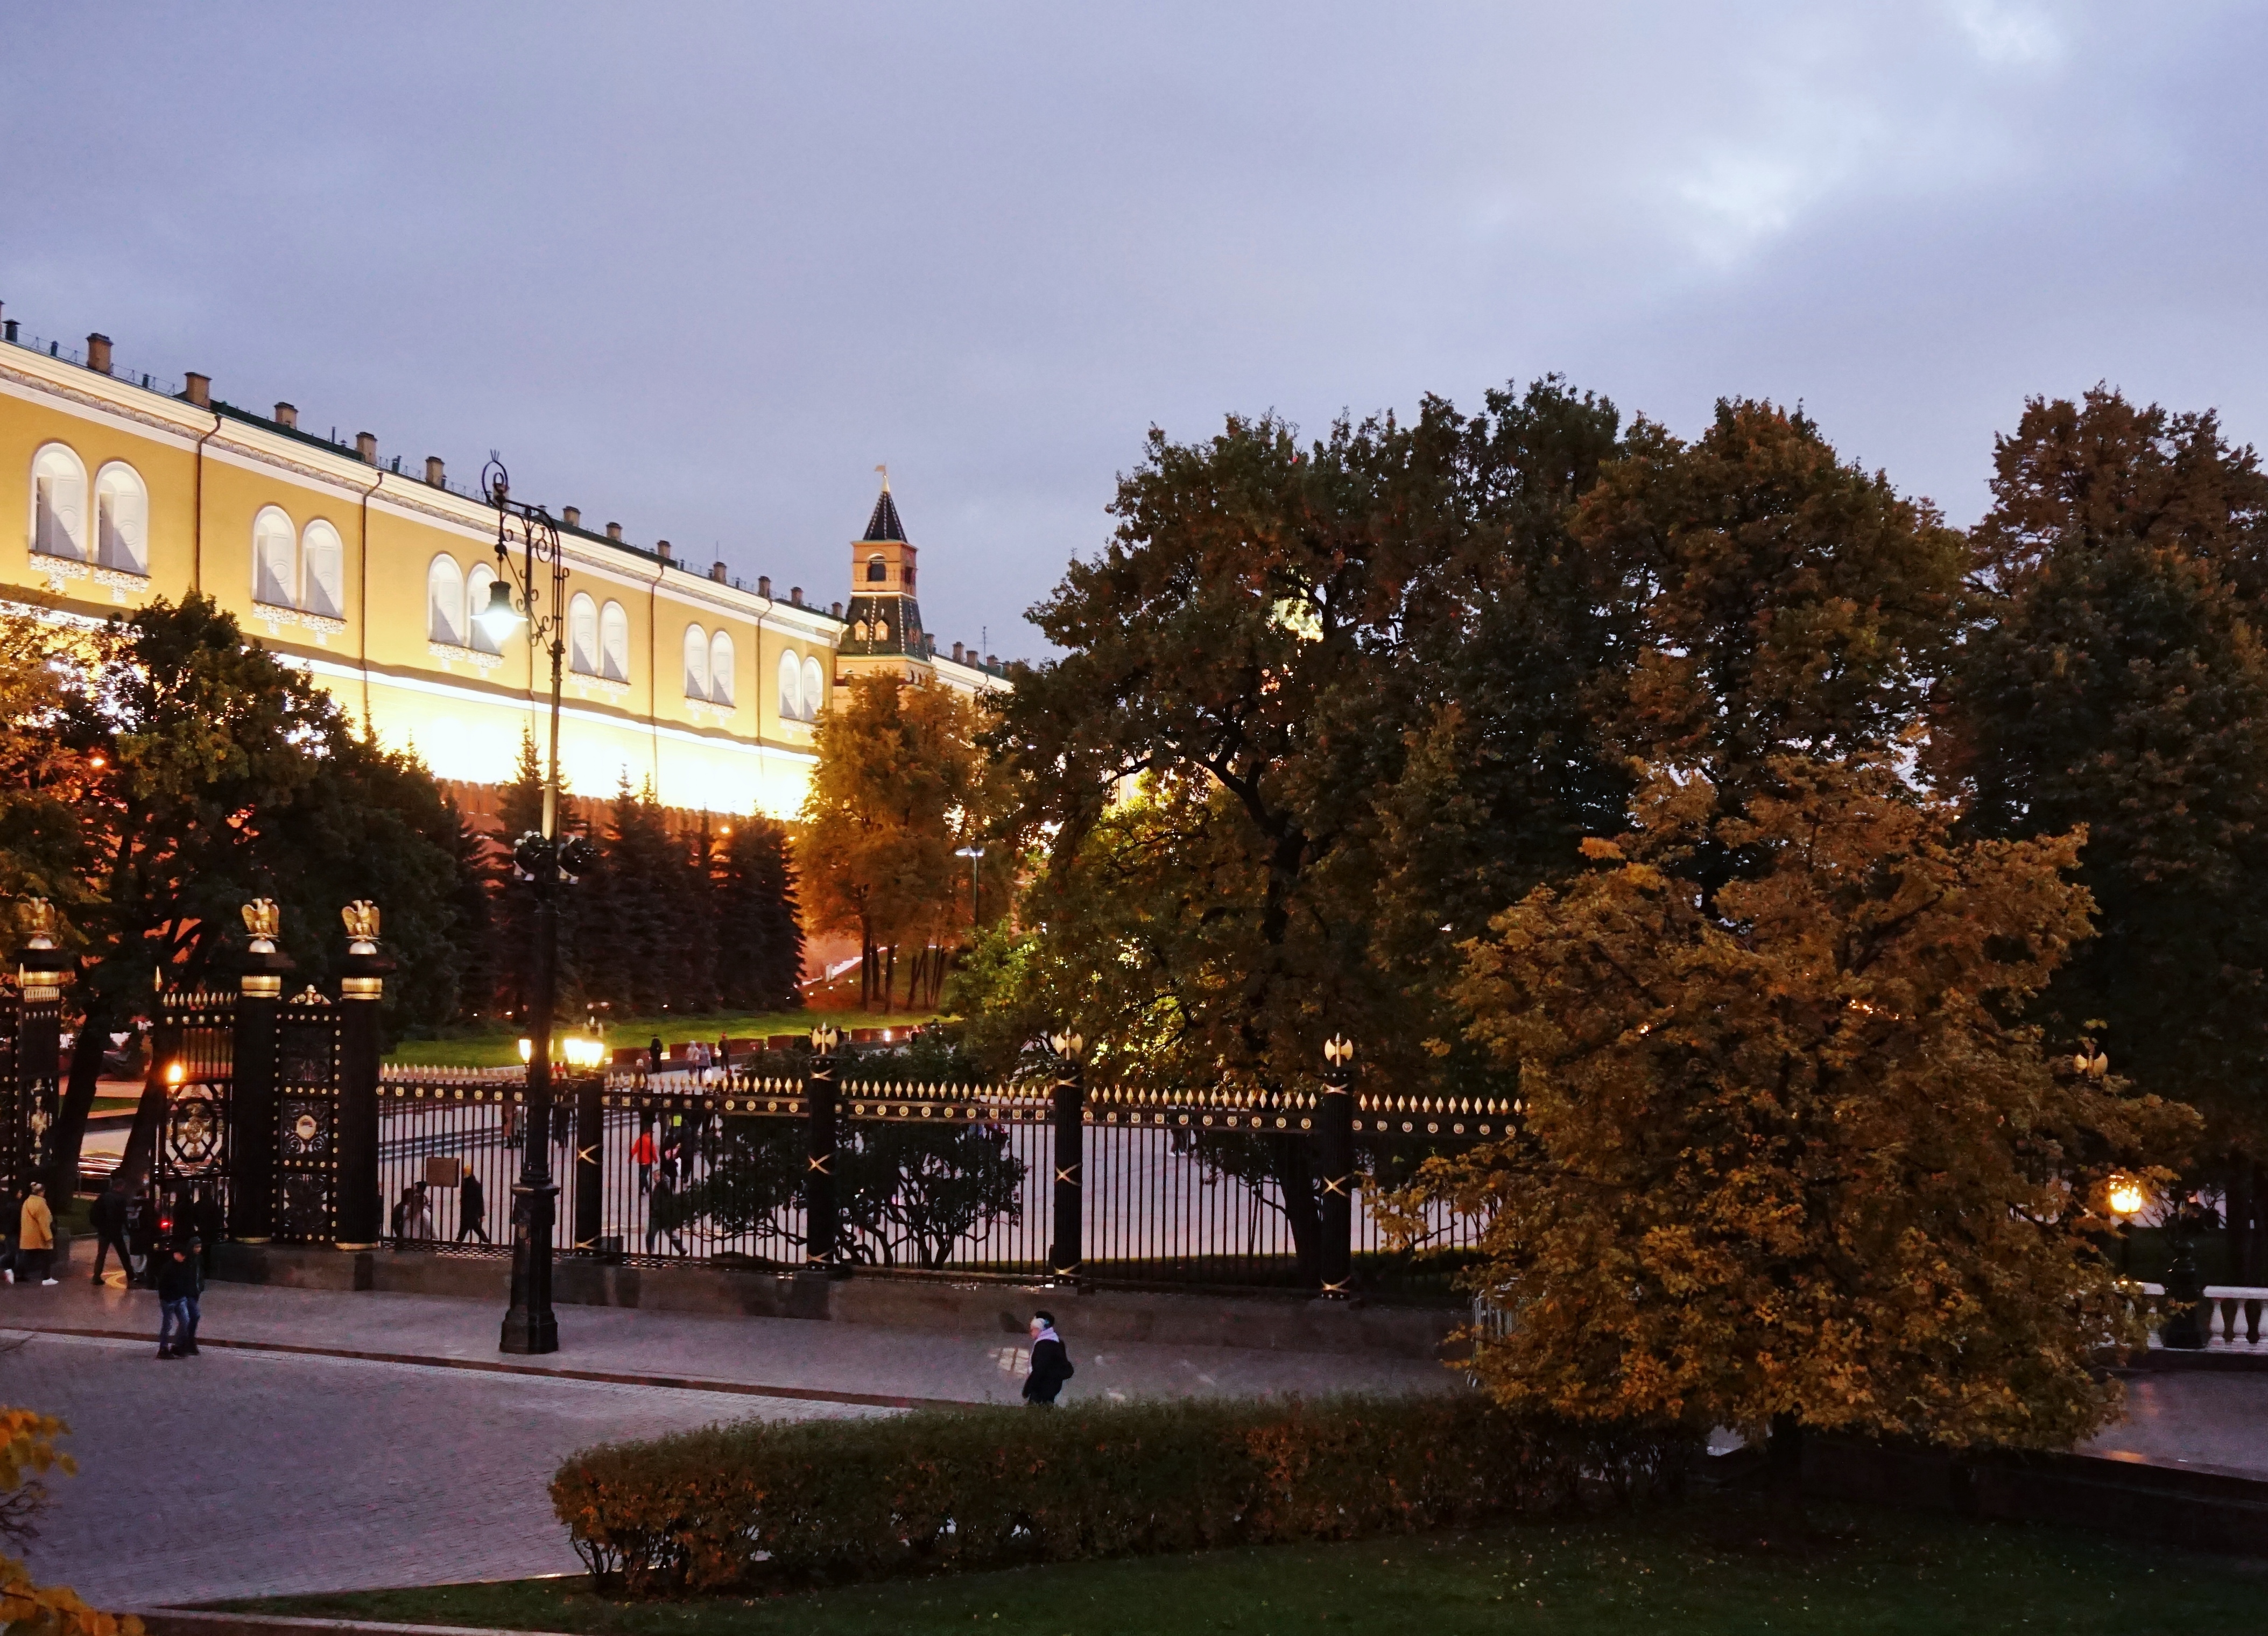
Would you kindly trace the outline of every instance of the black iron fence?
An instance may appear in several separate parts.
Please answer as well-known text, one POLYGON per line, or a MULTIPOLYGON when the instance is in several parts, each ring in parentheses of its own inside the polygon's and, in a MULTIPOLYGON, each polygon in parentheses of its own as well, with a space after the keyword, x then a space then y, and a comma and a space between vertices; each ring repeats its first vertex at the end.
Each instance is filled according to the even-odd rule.
MULTIPOLYGON (((1015 1084, 909 1083, 889 1077, 893 1064, 817 1035, 810 1047, 748 1052, 721 1066, 657 1072, 556 1073, 549 1116, 536 1129, 520 1069, 380 1068, 375 1006, 388 964, 363 944, 334 997, 310 989, 285 999, 284 955, 250 954, 236 991, 162 994, 144 1101, 163 1094, 143 1171, 165 1192, 217 1212, 237 1239, 508 1255, 512 1190, 532 1141, 549 1144, 563 1254, 625 1261, 1050 1279, 1137 1286, 1274 1286, 1342 1296, 1369 1289, 1449 1293, 1451 1274, 1472 1255, 1486 1223, 1437 1205, 1412 1244, 1391 1244, 1370 1205, 1427 1156, 1504 1137, 1516 1112, 1510 1102, 1403 1096, 1358 1084, 1351 1048, 1335 1041, 1313 1090, 1172 1098, 1085 1082, 1076 1035, 1056 1040, 1053 1075, 1015 1084)), ((29 970, 0 1005, 0 1180, 19 1190, 43 1157, 55 1112, 55 989, 29 970)))
MULTIPOLYGON (((1078 1279, 1124 1285, 1443 1290, 1485 1224, 1439 1207, 1415 1246, 1393 1247, 1368 1205, 1381 1180, 1401 1177, 1428 1154, 1504 1135, 1509 1105, 1344 1093, 1346 1163, 1331 1170, 1329 1093, 1174 1103, 1066 1078, 1057 1085, 908 1084, 873 1078, 855 1056, 758 1054, 730 1068, 560 1080, 548 1131, 565 1252, 626 1261, 797 1271, 818 1264, 881 1271, 1078 1279)), ((518 1073, 402 1067, 387 1069, 379 1093, 379 1183, 398 1244, 446 1254, 506 1253, 510 1188, 530 1137, 518 1073)))

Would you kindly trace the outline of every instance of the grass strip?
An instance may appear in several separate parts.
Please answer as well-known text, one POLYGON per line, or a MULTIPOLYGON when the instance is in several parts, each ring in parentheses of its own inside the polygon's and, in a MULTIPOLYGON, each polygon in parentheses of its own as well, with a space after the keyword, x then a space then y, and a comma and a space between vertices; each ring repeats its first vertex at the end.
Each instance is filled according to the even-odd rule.
POLYGON ((1797 1511, 1751 1498, 1710 1495, 1673 1507, 1554 1524, 1518 1524, 1429 1536, 1060 1565, 777 1595, 628 1603, 593 1596, 581 1577, 234 1602, 218 1606, 263 1613, 625 1636, 908 1636, 977 1632, 988 1636, 1185 1636, 1190 1632, 1419 1632, 1427 1636, 1600 1636, 1673 1631, 1683 1636, 1744 1636, 1764 1631, 1839 1636, 1976 1636, 2028 1629, 2088 1636, 2169 1636, 2253 1628, 2268 1583, 2259 1565, 2044 1527, 1999 1524, 1808 1501, 1797 1511))

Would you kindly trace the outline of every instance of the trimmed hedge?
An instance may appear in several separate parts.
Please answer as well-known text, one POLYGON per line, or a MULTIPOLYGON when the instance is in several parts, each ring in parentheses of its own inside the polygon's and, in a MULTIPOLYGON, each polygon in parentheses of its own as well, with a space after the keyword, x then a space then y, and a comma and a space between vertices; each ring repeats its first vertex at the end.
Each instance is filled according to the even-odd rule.
POLYGON ((1476 1395, 1083 1404, 1047 1411, 1010 1408, 922 1411, 858 1421, 747 1422, 583 1451, 564 1463, 550 1485, 554 1506, 599 1587, 648 1595, 811 1584, 1235 1545, 1404 1533, 1570 1506, 1588 1481, 1627 1497, 1675 1486, 1692 1445, 1683 1434, 1618 1433, 1511 1417, 1476 1395))

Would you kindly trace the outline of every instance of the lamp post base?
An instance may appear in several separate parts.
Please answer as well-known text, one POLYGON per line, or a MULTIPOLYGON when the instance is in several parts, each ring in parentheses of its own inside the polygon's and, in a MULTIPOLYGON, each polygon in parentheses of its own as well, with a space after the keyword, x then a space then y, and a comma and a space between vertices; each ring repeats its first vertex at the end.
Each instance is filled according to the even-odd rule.
POLYGON ((502 1328, 499 1350, 510 1355, 541 1355, 556 1352, 559 1347, 557 1323, 552 1303, 552 1230, 557 1187, 547 1181, 534 1184, 522 1183, 514 1187, 516 1224, 510 1306, 502 1328))

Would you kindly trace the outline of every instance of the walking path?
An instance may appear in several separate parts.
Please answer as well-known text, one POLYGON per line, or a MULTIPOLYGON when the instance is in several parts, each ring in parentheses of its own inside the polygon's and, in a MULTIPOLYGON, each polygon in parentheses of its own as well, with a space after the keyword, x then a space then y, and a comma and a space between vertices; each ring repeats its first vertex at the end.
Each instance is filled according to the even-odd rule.
MULTIPOLYGON (((858 1415, 910 1402, 1016 1402, 1024 1358, 1012 1335, 938 1335, 848 1324, 561 1307, 562 1352, 544 1360, 503 1359, 496 1349, 502 1314, 491 1302, 215 1284, 205 1293, 201 1357, 160 1363, 151 1339, 157 1314, 151 1293, 88 1286, 83 1276, 54 1287, 0 1286, 0 1334, 28 1338, 0 1359, 0 1400, 63 1416, 81 1475, 52 1481, 54 1500, 27 1554, 35 1575, 71 1584, 99 1605, 131 1607, 247 1595, 575 1572, 578 1564, 549 1506, 545 1485, 563 1457, 591 1443, 740 1419, 858 1415)), ((1074 1398, 1441 1388, 1454 1378, 1431 1363, 1391 1358, 1142 1345, 1086 1351, 1073 1332, 1074 1398)))

